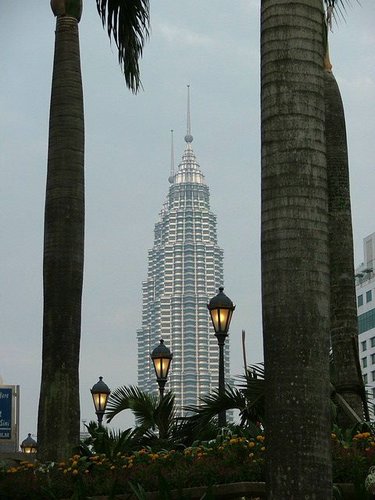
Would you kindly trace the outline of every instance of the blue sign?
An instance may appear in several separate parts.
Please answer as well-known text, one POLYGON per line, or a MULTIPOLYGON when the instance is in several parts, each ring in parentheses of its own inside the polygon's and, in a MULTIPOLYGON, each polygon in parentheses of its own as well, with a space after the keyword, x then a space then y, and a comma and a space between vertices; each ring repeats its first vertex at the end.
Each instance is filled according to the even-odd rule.
POLYGON ((0 439, 11 439, 12 429, 12 388, 0 388, 0 439))

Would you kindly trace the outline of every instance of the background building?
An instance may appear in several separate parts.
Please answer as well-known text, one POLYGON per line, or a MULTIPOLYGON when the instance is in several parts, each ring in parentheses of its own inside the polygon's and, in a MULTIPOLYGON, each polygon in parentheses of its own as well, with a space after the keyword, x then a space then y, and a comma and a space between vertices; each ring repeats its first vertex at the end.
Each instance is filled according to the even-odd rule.
POLYGON ((375 392, 375 289, 374 259, 375 253, 375 232, 363 239, 364 247, 364 261, 356 270, 356 288, 359 334, 359 348, 360 362, 363 376, 369 398, 369 408, 372 415, 374 414, 375 392))
MULTIPOLYGON (((180 411, 182 407, 198 403, 200 397, 218 387, 218 347, 207 309, 207 304, 212 297, 217 294, 219 286, 223 285, 223 252, 217 244, 216 217, 210 210, 209 190, 192 149, 193 138, 190 129, 189 94, 188 97, 187 133, 185 137, 185 150, 177 170, 174 169, 172 135, 172 154, 169 193, 160 213, 159 221, 155 225, 154 244, 148 255, 148 277, 143 283, 143 296, 142 327, 137 331, 138 347, 138 386, 145 391, 157 390, 155 375, 150 357, 150 353, 162 337, 173 354, 173 359, 166 389, 172 390, 175 394, 177 407, 180 411)), ((225 346, 225 366, 226 378, 229 373, 229 338, 225 346)))

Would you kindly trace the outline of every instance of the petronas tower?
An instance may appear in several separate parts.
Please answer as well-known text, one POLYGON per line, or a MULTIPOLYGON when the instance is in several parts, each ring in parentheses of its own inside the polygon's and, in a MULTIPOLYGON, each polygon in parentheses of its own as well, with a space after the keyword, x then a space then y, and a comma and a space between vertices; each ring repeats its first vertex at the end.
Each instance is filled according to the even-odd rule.
MULTIPOLYGON (((150 392, 157 392, 157 384, 150 354, 162 338, 173 354, 173 358, 166 388, 174 392, 179 413, 183 413, 182 408, 192 404, 198 404, 200 398, 218 387, 218 347, 207 309, 207 304, 211 298, 217 294, 219 286, 223 286, 223 251, 217 244, 216 217, 210 210, 209 190, 192 148, 193 138, 191 134, 189 87, 188 89, 187 133, 185 137, 185 148, 179 168, 174 168, 172 135, 172 155, 169 191, 154 230, 154 245, 148 253, 148 275, 142 286, 143 294, 142 327, 137 331, 138 347, 138 384, 141 389, 150 392)), ((225 366, 226 378, 229 374, 229 345, 228 338, 225 347, 225 366)))

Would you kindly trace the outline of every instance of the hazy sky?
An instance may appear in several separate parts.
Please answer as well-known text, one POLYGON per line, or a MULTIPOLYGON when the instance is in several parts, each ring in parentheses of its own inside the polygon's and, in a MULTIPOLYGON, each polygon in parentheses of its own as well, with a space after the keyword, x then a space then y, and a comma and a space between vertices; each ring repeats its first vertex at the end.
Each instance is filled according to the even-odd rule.
MULTIPOLYGON (((167 193, 170 164, 170 129, 174 128, 176 164, 181 160, 186 130, 186 85, 191 84, 191 109, 193 148, 210 189, 212 210, 217 214, 219 244, 224 250, 225 291, 237 305, 231 328, 231 372, 238 375, 242 372, 241 329, 247 330, 247 361, 254 363, 262 360, 260 294, 260 147, 259 72, 259 0, 191 0, 187 2, 172 0, 151 0, 151 37, 146 46, 141 66, 144 90, 134 97, 127 89, 117 61, 117 56, 102 28, 94 0, 85 0, 80 29, 82 70, 85 100, 86 152, 86 245, 80 377, 82 419, 96 419, 89 390, 101 374, 110 388, 137 383, 137 357, 136 330, 141 324, 141 284, 147 273, 147 251, 153 244, 153 228, 167 193)), ((41 362, 43 217, 45 189, 49 107, 55 22, 48 0, 32 2, 32 8, 23 0, 0 0, 0 136, 1 218, 0 373, 5 383, 21 385, 21 440, 30 432, 36 434, 41 362)), ((375 105, 375 0, 363 0, 347 10, 346 19, 335 26, 330 38, 331 57, 345 106, 349 147, 356 265, 362 260, 362 238, 375 231, 374 209, 375 105)), ((132 423, 132 419, 119 417, 113 421, 114 428, 132 423)))

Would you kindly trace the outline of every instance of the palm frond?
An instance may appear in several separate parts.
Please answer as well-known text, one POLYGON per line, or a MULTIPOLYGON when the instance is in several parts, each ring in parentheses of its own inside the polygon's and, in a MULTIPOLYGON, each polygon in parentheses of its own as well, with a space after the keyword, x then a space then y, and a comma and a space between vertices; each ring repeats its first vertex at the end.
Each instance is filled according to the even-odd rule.
POLYGON ((118 431, 109 429, 105 427, 100 426, 95 422, 90 422, 86 427, 90 437, 85 439, 83 443, 81 443, 81 450, 84 454, 89 455, 93 453, 97 454, 102 453, 106 454, 110 458, 114 458, 119 452, 122 453, 131 451, 136 444, 135 433, 131 428, 127 429, 124 431, 118 430, 118 431))
POLYGON ((175 422, 175 397, 172 392, 167 392, 164 396, 160 401, 154 413, 155 422, 159 430, 159 436, 164 439, 168 438, 174 426, 175 422))
POLYGON ((246 412, 247 408, 252 405, 246 398, 245 394, 237 388, 233 388, 228 386, 222 395, 217 391, 214 392, 202 398, 199 406, 189 406, 184 409, 191 414, 188 419, 193 428, 200 429, 204 428, 207 425, 218 415, 220 411, 237 409, 240 412, 242 424, 246 426, 246 417, 242 419, 242 415, 245 411, 247 416, 250 412, 246 412))
POLYGON ((127 86, 132 92, 136 93, 141 85, 139 65, 139 60, 142 55, 144 44, 149 35, 150 18, 149 7, 149 0, 96 0, 97 5, 97 9, 102 21, 103 27, 107 26, 107 32, 110 40, 114 40, 118 50, 118 61, 122 68, 127 86))
POLYGON ((156 396, 145 392, 134 386, 123 386, 118 388, 110 394, 107 407, 106 414, 107 421, 110 422, 119 413, 130 408, 136 419, 136 427, 134 430, 134 436, 139 440, 150 439, 154 439, 157 431, 161 439, 166 439, 172 435, 175 424, 175 397, 171 392, 167 392, 161 400, 156 396))
POLYGON ((328 7, 338 7, 342 6, 345 10, 345 4, 350 5, 351 5, 351 0, 324 0, 325 5, 328 7))
POLYGON ((217 390, 201 399, 199 405, 186 407, 185 410, 191 415, 185 419, 185 425, 192 427, 197 433, 211 422, 218 415, 220 411, 238 409, 240 416, 240 426, 245 427, 254 426, 258 426, 260 422, 264 423, 264 372, 263 363, 253 365, 249 365, 246 370, 244 375, 236 377, 236 387, 227 386, 224 393, 221 396, 217 390))
POLYGON ((264 379, 264 363, 260 363, 256 364, 248 365, 246 369, 245 374, 244 376, 239 376, 239 378, 245 378, 246 380, 251 379, 264 379))
MULTIPOLYGON (((330 15, 337 23, 339 18, 344 21, 346 17, 347 11, 346 6, 352 6, 352 0, 324 0, 325 5, 327 13, 327 19, 330 15)), ((355 1, 360 5, 360 0, 355 1)))
POLYGON ((106 414, 107 421, 110 422, 119 412, 129 409, 135 414, 136 419, 140 420, 141 425, 152 426, 154 425, 153 418, 153 414, 158 404, 158 400, 156 396, 144 392, 137 387, 133 386, 123 386, 118 388, 110 394, 107 407, 106 414))

